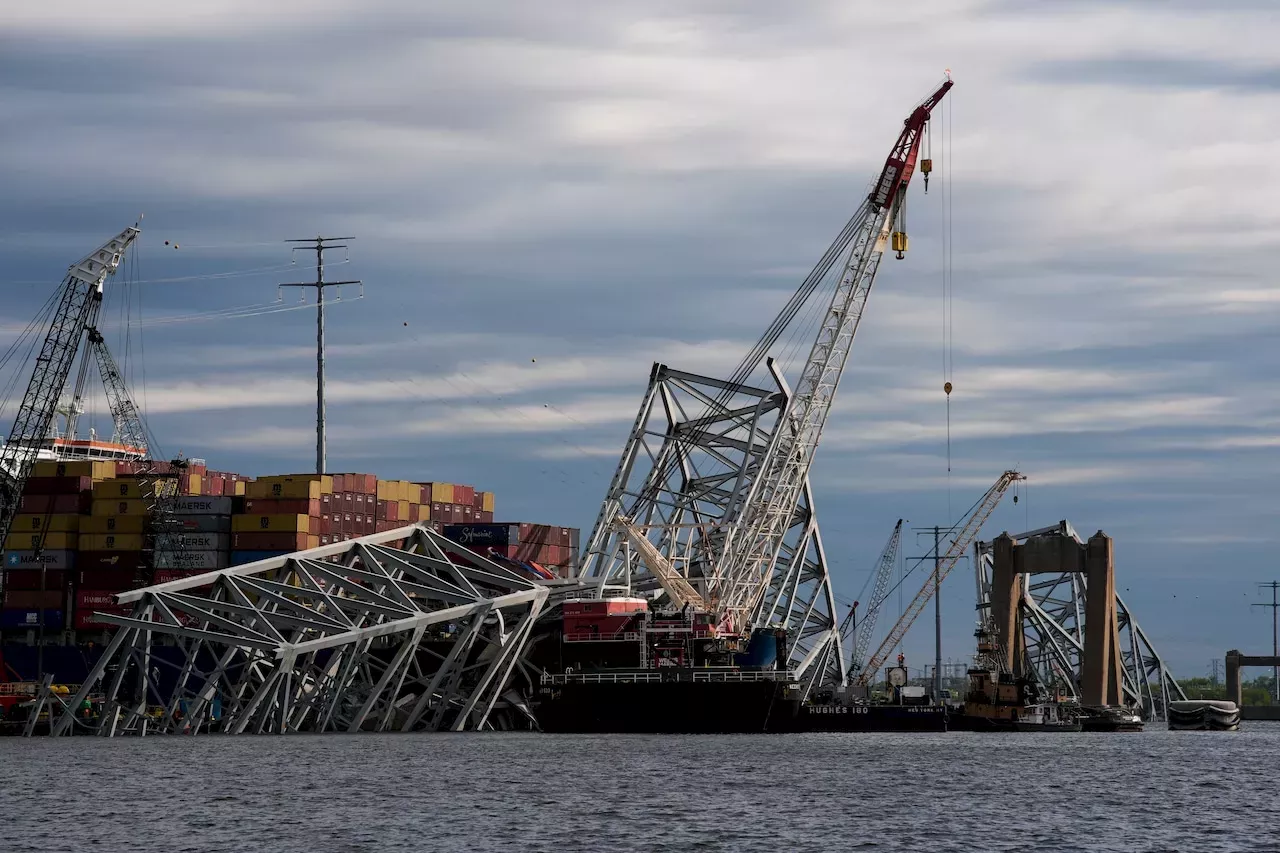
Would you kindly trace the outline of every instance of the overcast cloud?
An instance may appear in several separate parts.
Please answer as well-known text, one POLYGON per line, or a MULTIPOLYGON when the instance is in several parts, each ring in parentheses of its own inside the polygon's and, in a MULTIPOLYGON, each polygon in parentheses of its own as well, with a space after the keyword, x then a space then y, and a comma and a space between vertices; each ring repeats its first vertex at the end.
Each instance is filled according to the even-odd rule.
MULTIPOLYGON (((942 192, 912 187, 908 261, 886 259, 813 477, 840 593, 852 600, 896 519, 946 524, 1010 465, 1030 475, 1030 495, 997 511, 987 534, 1069 519, 1083 535, 1101 528, 1116 537, 1120 590, 1180 675, 1199 675, 1229 647, 1263 649, 1269 634, 1253 583, 1274 576, 1277 453, 1280 449, 1275 261, 1280 242, 1280 70, 1275 13, 1268 2, 916 2, 887 15, 884 5, 858 2, 600 2, 482 3, 203 0, 184 3, 62 1, 0 8, 0 275, 5 287, 0 333, 8 341, 32 318, 69 263, 145 213, 130 300, 118 280, 104 315, 165 452, 205 456, 214 467, 260 475, 312 464, 314 314, 307 309, 224 320, 191 314, 272 303, 278 282, 310 278, 305 254, 292 269, 284 238, 355 234, 349 260, 329 272, 365 281, 330 312, 330 468, 473 483, 498 492, 499 516, 590 526, 654 359, 696 372, 729 373, 856 205, 912 106, 952 68, 950 168, 954 290, 954 384, 949 475, 942 384, 942 192)), ((957 659, 971 652, 972 586, 966 565, 945 590, 948 652, 957 659)), ((922 634, 908 651, 922 661, 932 643, 922 634)))

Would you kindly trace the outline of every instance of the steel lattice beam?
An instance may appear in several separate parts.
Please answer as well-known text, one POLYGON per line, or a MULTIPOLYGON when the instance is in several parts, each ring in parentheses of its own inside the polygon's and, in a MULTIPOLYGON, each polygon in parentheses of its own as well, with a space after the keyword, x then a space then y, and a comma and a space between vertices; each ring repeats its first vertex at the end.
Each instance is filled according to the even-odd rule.
MULTIPOLYGON (((788 392, 778 376, 778 389, 768 390, 678 371, 656 364, 638 415, 585 550, 582 581, 603 595, 607 585, 635 592, 657 592, 661 589, 636 550, 611 522, 620 515, 630 519, 672 567, 704 596, 723 551, 725 525, 744 507, 763 462, 774 447, 788 392)), ((806 479, 778 558, 764 580, 764 588, 750 616, 750 625, 787 627, 789 635, 788 662, 805 684, 844 684, 847 666, 835 617, 836 610, 811 491, 806 479)))
POLYGON ((54 715, 53 735, 83 729, 102 735, 219 731, 228 733, 476 730, 509 726, 528 713, 512 689, 530 632, 548 597, 547 589, 493 562, 459 548, 425 526, 414 526, 124 593, 118 600, 134 606, 130 615, 103 617, 121 627, 77 695, 54 715), (83 700, 99 695, 104 712, 87 720, 76 713, 83 700))

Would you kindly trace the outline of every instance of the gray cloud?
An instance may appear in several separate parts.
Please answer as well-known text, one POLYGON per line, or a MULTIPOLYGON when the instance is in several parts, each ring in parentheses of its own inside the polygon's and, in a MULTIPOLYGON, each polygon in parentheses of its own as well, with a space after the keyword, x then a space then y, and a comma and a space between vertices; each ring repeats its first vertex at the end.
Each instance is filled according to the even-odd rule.
POLYGON ((1259 68, 1247 68, 1231 62, 1165 57, 1114 56, 1086 59, 1033 63, 1028 72, 1041 81, 1148 88, 1191 89, 1224 89, 1268 94, 1280 91, 1280 66, 1271 65, 1259 68))

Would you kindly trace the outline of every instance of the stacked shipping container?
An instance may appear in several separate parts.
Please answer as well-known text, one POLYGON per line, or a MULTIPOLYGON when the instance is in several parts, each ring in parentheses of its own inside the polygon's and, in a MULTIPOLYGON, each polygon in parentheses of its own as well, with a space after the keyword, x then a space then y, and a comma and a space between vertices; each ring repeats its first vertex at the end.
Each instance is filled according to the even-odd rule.
POLYGON ((0 628, 26 630, 43 626, 46 631, 74 630, 92 635, 111 628, 95 614, 127 612, 116 601, 116 594, 150 582, 159 583, 419 523, 430 524, 435 530, 498 528, 508 531, 493 554, 542 564, 561 574, 571 574, 576 568, 577 530, 540 525, 493 525, 494 494, 460 484, 379 479, 370 473, 277 475, 254 480, 232 473, 208 471, 201 459, 175 469, 171 463, 107 462, 38 462, 23 494, 20 512, 5 543, 0 583, 0 628), (157 475, 177 488, 168 503, 173 513, 160 522, 150 516, 157 475))
POLYGON ((574 577, 578 572, 580 529, 539 524, 511 522, 513 523, 447 525, 442 529, 445 537, 477 553, 502 557, 522 563, 534 563, 549 570, 558 577, 574 577))

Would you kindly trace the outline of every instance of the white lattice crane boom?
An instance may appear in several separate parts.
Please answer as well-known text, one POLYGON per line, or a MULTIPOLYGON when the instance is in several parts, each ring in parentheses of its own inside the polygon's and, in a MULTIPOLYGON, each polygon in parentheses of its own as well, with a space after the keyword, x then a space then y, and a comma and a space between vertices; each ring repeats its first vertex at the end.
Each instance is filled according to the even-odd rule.
POLYGON ((859 684, 865 686, 869 684, 892 651, 900 642, 924 608, 937 592, 938 586, 974 542, 983 525, 997 506, 1007 489, 1016 481, 1026 479, 1018 471, 1008 470, 1003 473, 976 504, 965 520, 950 532, 955 534, 946 550, 940 557, 935 572, 930 573, 923 585, 857 678, 859 684))
MULTIPOLYGON (((724 548, 710 580, 709 594, 717 600, 729 624, 742 629, 749 621, 770 582, 772 570, 800 497, 881 260, 897 218, 906 189, 915 170, 923 131, 932 111, 953 85, 949 78, 935 92, 918 105, 908 118, 875 184, 851 224, 853 235, 840 278, 785 414, 786 421, 778 431, 776 443, 739 516, 728 528, 724 548)), ((894 249, 905 249, 905 234, 894 233, 894 249)))
POLYGON ((62 285, 54 315, 38 356, 21 405, 15 417, 7 443, 0 450, 0 468, 7 477, 0 491, 0 540, 7 535, 17 511, 22 491, 38 453, 52 426, 78 350, 87 328, 92 327, 102 300, 103 285, 107 276, 114 274, 128 248, 140 233, 138 228, 131 226, 70 267, 62 285))
POLYGON ((863 619, 857 626, 851 660, 854 669, 860 669, 865 658, 873 635, 878 615, 887 596, 890 582, 898 557, 903 520, 899 519, 877 562, 877 571, 873 592, 863 619))

